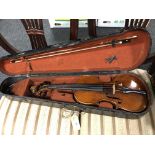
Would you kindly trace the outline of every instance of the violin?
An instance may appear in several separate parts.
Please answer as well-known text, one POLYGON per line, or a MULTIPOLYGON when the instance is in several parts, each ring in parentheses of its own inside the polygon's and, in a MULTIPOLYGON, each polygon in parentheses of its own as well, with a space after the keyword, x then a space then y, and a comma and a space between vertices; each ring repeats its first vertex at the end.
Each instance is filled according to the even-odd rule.
POLYGON ((60 90, 66 93, 72 93, 76 102, 86 105, 97 106, 101 107, 100 103, 104 102, 108 102, 112 105, 114 109, 120 109, 131 112, 139 112, 143 111, 146 107, 146 92, 144 87, 139 80, 133 76, 124 75, 120 75, 118 76, 112 77, 110 82, 103 82, 96 76, 84 76, 77 81, 76 83, 68 84, 51 84, 51 82, 46 81, 36 86, 31 86, 30 89, 31 92, 34 96, 43 98, 47 98, 47 94, 51 91, 55 89, 60 90))

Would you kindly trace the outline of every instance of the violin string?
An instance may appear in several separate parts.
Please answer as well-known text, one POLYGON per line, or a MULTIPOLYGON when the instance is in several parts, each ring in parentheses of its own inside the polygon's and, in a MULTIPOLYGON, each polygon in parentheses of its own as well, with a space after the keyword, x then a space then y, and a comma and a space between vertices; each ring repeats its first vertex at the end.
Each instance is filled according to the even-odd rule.
MULTIPOLYGON (((43 86, 39 88, 41 90, 46 88, 51 89, 67 90, 85 90, 90 91, 88 90, 93 91, 105 91, 110 89, 113 90, 114 88, 113 89, 114 84, 104 84, 106 85, 99 84, 101 85, 97 84, 98 85, 94 84, 74 84, 70 85, 72 84, 68 85, 56 84, 54 85, 43 85, 43 86)), ((146 94, 146 92, 142 90, 134 90, 129 88, 123 87, 119 87, 117 86, 115 91, 121 91, 125 93, 131 93, 146 94)))

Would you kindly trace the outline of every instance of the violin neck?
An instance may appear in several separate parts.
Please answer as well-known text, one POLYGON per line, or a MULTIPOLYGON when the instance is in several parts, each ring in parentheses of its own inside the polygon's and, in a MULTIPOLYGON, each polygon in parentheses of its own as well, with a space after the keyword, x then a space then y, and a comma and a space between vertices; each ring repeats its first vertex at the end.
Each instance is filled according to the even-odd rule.
POLYGON ((77 84, 58 84, 46 85, 44 86, 52 89, 59 89, 59 88, 63 89, 68 88, 66 89, 70 88, 74 88, 72 89, 76 88, 80 88, 78 89, 83 88, 103 88, 101 89, 108 88, 112 88, 113 84, 114 83, 102 84, 79 84, 75 83, 77 84))
MULTIPOLYGON (((43 86, 43 88, 53 89, 66 90, 80 90, 91 91, 95 91, 104 92, 102 91, 109 92, 113 92, 113 88, 114 90, 113 85, 115 84, 111 83, 106 84, 102 85, 104 84, 55 84, 51 85, 43 86)), ((146 94, 146 92, 142 90, 136 90, 125 87, 116 87, 116 90, 114 91, 120 91, 127 94, 128 93, 146 94)))

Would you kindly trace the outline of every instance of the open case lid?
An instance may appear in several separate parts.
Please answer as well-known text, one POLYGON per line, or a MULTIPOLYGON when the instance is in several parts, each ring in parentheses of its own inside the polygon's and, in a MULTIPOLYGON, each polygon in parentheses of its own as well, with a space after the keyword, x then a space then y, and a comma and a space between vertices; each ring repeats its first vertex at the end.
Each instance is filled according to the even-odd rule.
POLYGON ((125 31, 121 33, 112 35, 105 37, 90 40, 77 44, 70 44, 64 47, 58 47, 54 49, 52 48, 47 50, 47 49, 39 51, 28 51, 23 54, 11 56, 3 57, 0 61, 0 70, 5 74, 9 75, 32 74, 58 73, 87 72, 100 71, 131 70, 137 67, 142 64, 148 55, 151 45, 151 39, 150 35, 147 31, 140 29, 135 30, 131 30, 125 31))

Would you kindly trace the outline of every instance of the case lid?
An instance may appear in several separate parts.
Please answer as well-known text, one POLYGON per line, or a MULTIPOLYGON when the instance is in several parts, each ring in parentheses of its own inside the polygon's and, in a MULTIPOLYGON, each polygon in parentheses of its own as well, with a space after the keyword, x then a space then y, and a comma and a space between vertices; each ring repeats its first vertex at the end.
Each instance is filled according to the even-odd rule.
POLYGON ((87 72, 100 71, 131 70, 137 67, 144 62, 149 52, 151 45, 151 41, 150 34, 144 30, 140 29, 138 30, 131 30, 125 31, 121 33, 112 35, 109 36, 86 41, 78 44, 70 44, 64 47, 60 47, 53 49, 54 48, 48 49, 44 49, 38 52, 34 51, 35 52, 25 52, 26 54, 4 57, 0 61, 0 67, 1 71, 5 74, 11 75, 30 74, 60 73, 77 72, 87 72))

